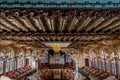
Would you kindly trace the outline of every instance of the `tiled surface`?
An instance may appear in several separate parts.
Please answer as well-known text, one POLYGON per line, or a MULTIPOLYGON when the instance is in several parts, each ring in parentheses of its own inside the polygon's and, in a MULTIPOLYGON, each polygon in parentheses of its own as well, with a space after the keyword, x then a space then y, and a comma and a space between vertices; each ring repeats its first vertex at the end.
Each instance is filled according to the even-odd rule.
POLYGON ((30 7, 35 8, 113 8, 120 7, 120 1, 118 0, 0 0, 0 7, 4 7, 13 8, 17 7, 26 8, 32 8, 30 7))

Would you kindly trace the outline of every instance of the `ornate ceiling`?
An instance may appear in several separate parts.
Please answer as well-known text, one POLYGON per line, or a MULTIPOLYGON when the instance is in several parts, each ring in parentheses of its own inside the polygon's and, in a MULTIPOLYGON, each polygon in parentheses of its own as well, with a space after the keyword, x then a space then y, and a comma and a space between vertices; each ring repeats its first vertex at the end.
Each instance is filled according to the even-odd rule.
POLYGON ((0 9, 0 39, 3 40, 12 41, 21 44, 29 45, 37 48, 41 48, 46 47, 42 42, 73 42, 67 47, 81 47, 92 44, 95 44, 101 41, 119 39, 120 29, 120 9, 62 9, 64 10, 60 9, 0 9))

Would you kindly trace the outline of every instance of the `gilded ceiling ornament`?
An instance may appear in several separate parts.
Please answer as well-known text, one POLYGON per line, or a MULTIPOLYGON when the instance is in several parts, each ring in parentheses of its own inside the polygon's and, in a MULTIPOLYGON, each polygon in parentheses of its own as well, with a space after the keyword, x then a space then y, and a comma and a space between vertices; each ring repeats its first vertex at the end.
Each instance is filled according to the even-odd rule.
POLYGON ((56 44, 51 44, 50 47, 52 47, 55 52, 58 53, 61 49, 63 45, 61 44, 60 44, 54 43, 56 44))

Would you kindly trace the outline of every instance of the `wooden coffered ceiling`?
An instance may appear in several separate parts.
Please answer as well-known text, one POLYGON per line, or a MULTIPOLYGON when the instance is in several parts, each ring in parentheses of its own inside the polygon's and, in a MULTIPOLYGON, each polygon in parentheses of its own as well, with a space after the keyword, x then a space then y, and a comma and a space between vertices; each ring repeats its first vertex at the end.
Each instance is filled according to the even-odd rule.
POLYGON ((66 10, 58 9, 34 9, 0 9, 0 38, 1 40, 12 41, 21 44, 23 44, 39 48, 42 47, 47 47, 41 42, 47 42, 45 41, 52 42, 73 42, 67 47, 73 47, 78 46, 80 47, 84 45, 85 46, 91 44, 95 44, 100 41, 106 40, 110 40, 119 39, 120 29, 120 9, 72 9, 64 9, 66 10))

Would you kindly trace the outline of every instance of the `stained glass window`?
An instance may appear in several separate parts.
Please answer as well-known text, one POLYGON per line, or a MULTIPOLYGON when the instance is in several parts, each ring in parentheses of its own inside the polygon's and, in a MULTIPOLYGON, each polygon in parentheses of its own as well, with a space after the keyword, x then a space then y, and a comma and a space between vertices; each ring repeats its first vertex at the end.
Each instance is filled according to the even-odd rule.
POLYGON ((102 70, 102 64, 100 60, 99 63, 99 69, 102 70))
MULTIPOLYGON (((114 59, 111 61, 112 66, 112 70, 113 74, 116 74, 116 63, 114 59)), ((112 52, 111 55, 112 58, 116 57, 115 56, 114 52, 112 52)))
POLYGON ((108 56, 107 52, 103 51, 104 60, 105 70, 105 71, 109 72, 110 70, 110 63, 107 57, 108 56))
POLYGON ((6 70, 4 71, 9 72, 10 64, 10 60, 6 60, 6 70))
POLYGON ((110 62, 107 60, 105 60, 106 67, 106 71, 109 72, 110 72, 110 62))
POLYGON ((97 60, 94 58, 96 58, 96 54, 93 50, 91 53, 92 63, 92 67, 96 68, 97 64, 97 60))
POLYGON ((105 71, 106 71, 106 66, 105 61, 107 54, 105 51, 102 51, 102 70, 105 71))
POLYGON ((17 69, 18 68, 24 67, 25 63, 24 65, 24 53, 22 51, 18 53, 17 65, 17 69))
POLYGON ((13 57, 13 52, 11 50, 8 52, 9 58, 10 64, 9 62, 10 67, 10 71, 13 71, 15 68, 15 62, 13 61, 15 61, 13 57))
MULTIPOLYGON (((4 60, 2 59, 0 59, 0 74, 3 74, 3 68, 4 60)), ((3 52, 0 52, 0 56, 1 58, 5 55, 4 54, 3 52)))
POLYGON ((13 58, 13 54, 11 50, 9 50, 7 54, 6 65, 6 72, 7 72, 11 71, 15 69, 15 63, 13 58))
MULTIPOLYGON (((120 75, 120 61, 118 63, 119 73, 120 75)), ((120 49, 118 53, 119 59, 120 59, 120 49)))
POLYGON ((98 68, 98 62, 96 58, 95 61, 95 68, 98 68))
POLYGON ((93 59, 89 58, 89 67, 92 67, 92 60, 93 59))

